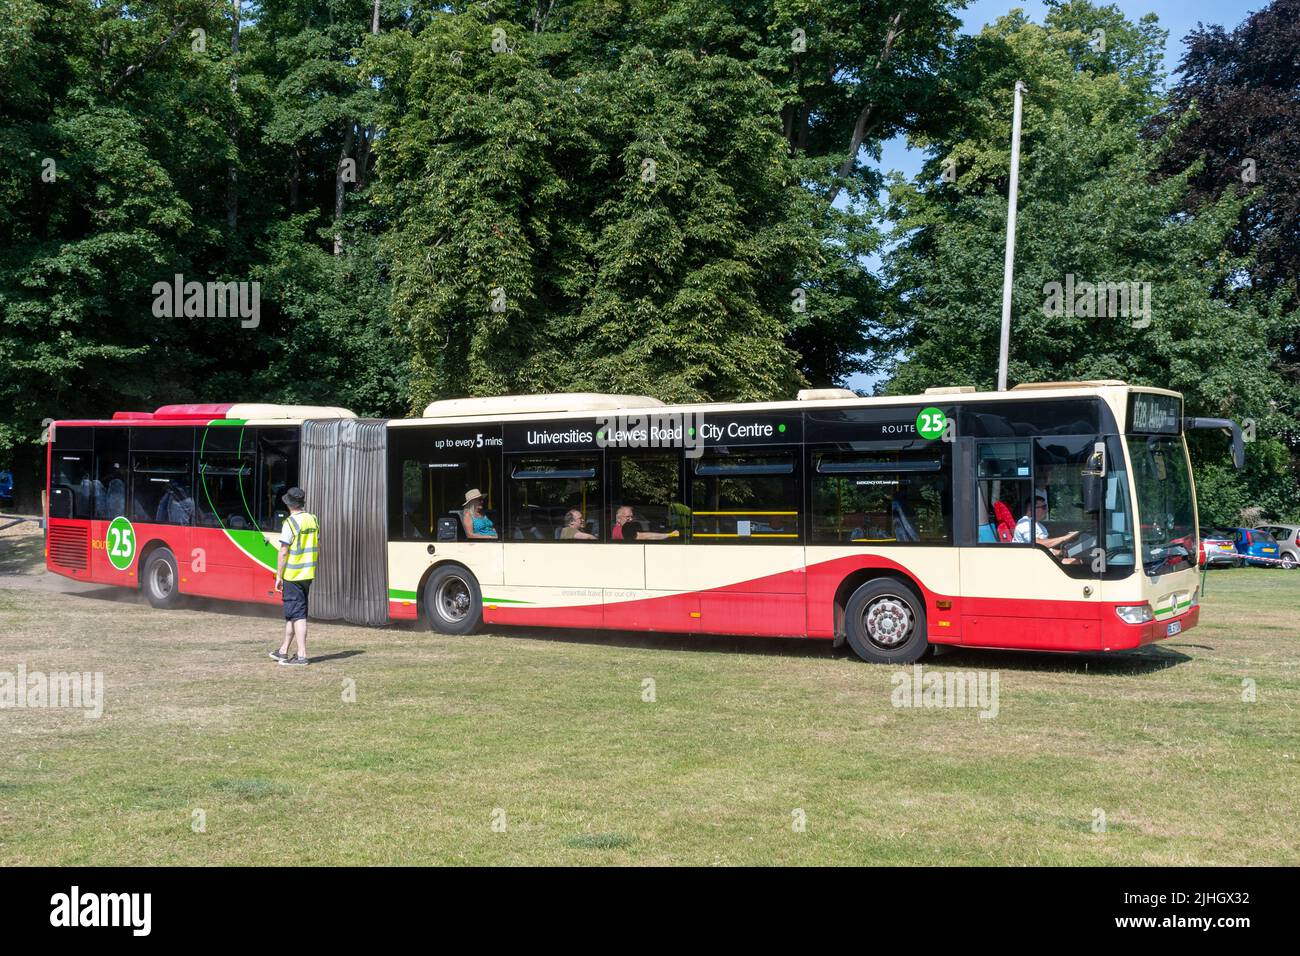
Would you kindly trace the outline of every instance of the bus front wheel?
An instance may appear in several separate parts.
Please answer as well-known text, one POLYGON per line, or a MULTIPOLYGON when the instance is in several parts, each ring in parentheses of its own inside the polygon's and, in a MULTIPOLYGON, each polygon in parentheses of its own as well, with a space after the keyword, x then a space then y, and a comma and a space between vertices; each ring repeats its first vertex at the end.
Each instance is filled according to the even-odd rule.
POLYGON ((424 609, 430 628, 435 632, 448 635, 462 635, 472 633, 478 627, 482 617, 482 599, 480 590, 474 575, 465 568, 458 565, 446 565, 434 571, 426 582, 424 590, 424 609))
POLYGON ((929 647, 924 603, 911 587, 894 578, 879 578, 863 584, 854 591, 845 608, 846 639, 856 654, 865 661, 875 663, 907 664, 917 661, 929 647))
POLYGON ((180 599, 178 570, 176 561, 171 551, 164 547, 150 553, 144 564, 142 578, 142 585, 149 603, 155 608, 165 609, 175 607, 180 599))

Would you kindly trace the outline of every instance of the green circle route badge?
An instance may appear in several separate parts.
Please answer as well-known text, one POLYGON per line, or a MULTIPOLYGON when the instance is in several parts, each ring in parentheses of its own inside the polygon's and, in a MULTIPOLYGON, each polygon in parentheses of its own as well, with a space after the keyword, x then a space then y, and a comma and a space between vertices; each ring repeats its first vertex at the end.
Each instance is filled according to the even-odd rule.
POLYGON ((135 559, 137 546, 133 525, 126 517, 120 516, 113 519, 106 532, 105 549, 110 562, 117 570, 127 570, 135 559))
POLYGON ((917 418, 916 425, 918 433, 924 438, 930 440, 938 439, 943 435, 947 425, 946 415, 943 411, 935 407, 927 407, 920 412, 917 418))

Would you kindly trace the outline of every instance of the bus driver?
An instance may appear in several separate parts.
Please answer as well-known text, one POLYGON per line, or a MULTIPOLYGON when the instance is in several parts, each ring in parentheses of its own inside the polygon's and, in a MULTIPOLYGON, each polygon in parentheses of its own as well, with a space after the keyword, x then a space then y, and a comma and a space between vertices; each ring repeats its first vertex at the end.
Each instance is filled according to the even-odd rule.
POLYGON ((1014 543, 1031 543, 1031 535, 1030 529, 1032 524, 1035 539, 1032 543, 1036 543, 1050 550, 1055 549, 1079 534, 1078 530, 1054 537, 1049 537, 1043 522, 1048 514, 1047 492, 1040 490, 1034 493, 1034 516, 1025 515, 1017 522, 1013 537, 1014 543))

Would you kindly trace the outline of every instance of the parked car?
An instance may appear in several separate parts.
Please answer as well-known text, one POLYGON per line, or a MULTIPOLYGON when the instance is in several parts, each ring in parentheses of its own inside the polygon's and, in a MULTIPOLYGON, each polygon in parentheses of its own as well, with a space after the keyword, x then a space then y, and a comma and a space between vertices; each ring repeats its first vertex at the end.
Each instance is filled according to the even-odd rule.
POLYGON ((1266 531, 1250 528, 1236 528, 1235 546, 1238 553, 1237 567, 1246 564, 1269 567, 1277 567, 1280 557, 1280 553, 1277 541, 1266 531))
POLYGON ((1256 530, 1266 531, 1277 541, 1282 568, 1292 569, 1300 565, 1300 525, 1288 524, 1286 525, 1272 525, 1258 526, 1256 530))
POLYGON ((1240 566, 1240 558, 1235 545, 1236 535, 1235 530, 1210 529, 1202 532, 1201 545, 1203 553, 1203 564, 1208 567, 1222 566, 1226 565, 1235 566, 1240 566))

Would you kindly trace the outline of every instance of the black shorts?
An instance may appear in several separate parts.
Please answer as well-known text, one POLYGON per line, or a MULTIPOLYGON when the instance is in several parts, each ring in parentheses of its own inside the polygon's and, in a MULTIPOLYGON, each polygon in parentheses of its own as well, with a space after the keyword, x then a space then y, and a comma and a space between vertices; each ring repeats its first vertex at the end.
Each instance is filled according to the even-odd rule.
POLYGON ((308 579, 299 581, 284 581, 282 595, 283 599, 284 617, 286 621, 294 621, 308 618, 308 596, 312 581, 308 579))

